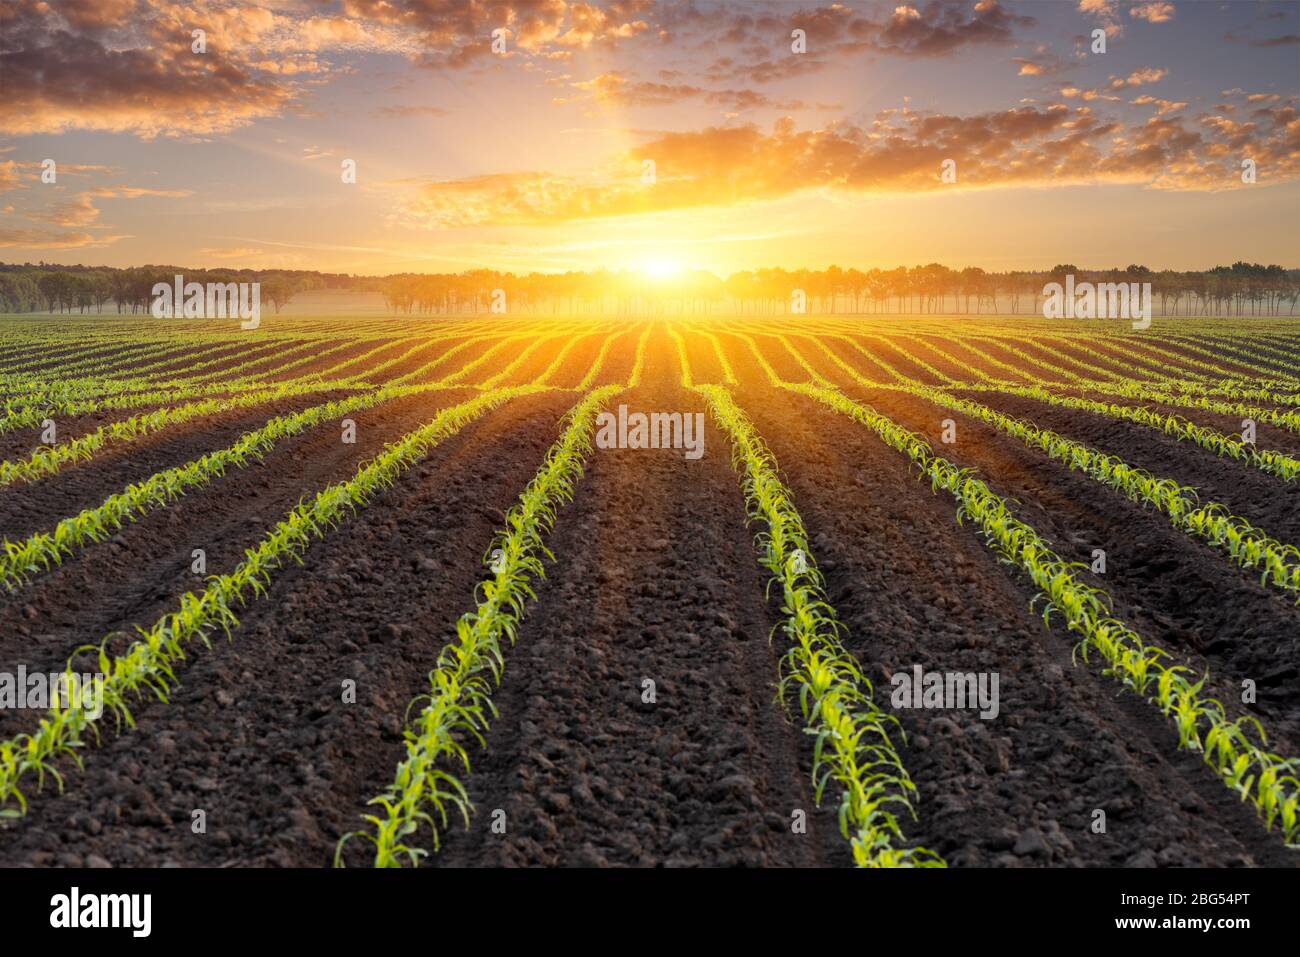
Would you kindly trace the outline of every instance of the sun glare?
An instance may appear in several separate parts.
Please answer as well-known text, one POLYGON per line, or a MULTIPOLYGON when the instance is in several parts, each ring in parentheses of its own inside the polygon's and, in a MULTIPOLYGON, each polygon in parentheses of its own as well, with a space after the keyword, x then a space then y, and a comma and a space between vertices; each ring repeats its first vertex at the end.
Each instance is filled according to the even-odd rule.
POLYGON ((672 279, 681 275, 685 269, 681 261, 672 258, 658 257, 650 259, 641 262, 638 268, 646 277, 660 281, 672 279))

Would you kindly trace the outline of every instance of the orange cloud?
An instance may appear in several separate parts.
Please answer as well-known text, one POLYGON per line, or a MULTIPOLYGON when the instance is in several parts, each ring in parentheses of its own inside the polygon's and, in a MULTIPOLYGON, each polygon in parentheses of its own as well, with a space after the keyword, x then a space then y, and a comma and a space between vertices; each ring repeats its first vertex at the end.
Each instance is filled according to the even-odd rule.
MULTIPOLYGON (((689 84, 634 81, 617 72, 608 72, 586 81, 571 82, 572 87, 585 93, 593 100, 602 104, 629 107, 659 106, 695 99, 735 111, 764 107, 786 110, 800 110, 807 107, 802 101, 775 101, 763 93, 751 90, 709 89, 689 84)), ((558 98, 554 102, 561 104, 576 101, 572 99, 558 98)))
POLYGON ((124 198, 131 199, 143 197, 182 198, 193 195, 193 191, 185 189, 160 189, 120 186, 111 186, 107 187, 97 187, 89 191, 92 196, 104 198, 124 198))
POLYGON ((328 73, 332 65, 319 54, 331 50, 379 50, 416 56, 421 44, 409 32, 340 17, 291 16, 248 4, 214 5, 165 0, 72 0, 53 4, 39 0, 13 0, 0 7, 0 72, 6 84, 0 102, 0 133, 22 135, 83 129, 133 133, 147 140, 160 136, 202 136, 227 132, 264 117, 278 115, 294 102, 301 85, 328 73), (192 31, 202 29, 204 48, 196 53, 192 31))
POLYGON ((1143 68, 1134 71, 1126 77, 1111 76, 1109 86, 1113 89, 1117 89, 1141 86, 1158 82, 1168 74, 1168 69, 1143 68))
POLYGON ((1116 7, 1116 0, 1078 0, 1077 8, 1079 12, 1093 17, 1100 21, 1107 37, 1117 37, 1123 35, 1123 25, 1118 19, 1116 7))
POLYGON ((342 13, 353 20, 402 28, 416 38, 421 59, 430 66, 461 68, 491 55, 489 37, 494 29, 506 29, 513 48, 541 56, 556 52, 552 48, 585 49, 602 44, 611 45, 647 32, 651 26, 638 14, 653 7, 651 0, 616 0, 604 4, 568 3, 563 0, 428 0, 418 3, 403 3, 398 0, 343 0, 342 13))
POLYGON ((1169 2, 1147 2, 1131 8, 1129 12, 1132 17, 1145 20, 1150 23, 1163 23, 1172 20, 1175 12, 1174 4, 1169 2))
POLYGON ((258 78, 211 45, 203 54, 192 53, 189 29, 156 38, 150 46, 125 44, 117 35, 118 18, 126 7, 118 0, 55 5, 22 0, 8 11, 0 51, 0 73, 4 78, 4 96, 0 98, 0 132, 18 135, 61 132, 76 129, 127 131, 145 138, 222 132, 279 111, 292 96, 288 89, 258 78))
POLYGON ((812 190, 854 193, 924 192, 945 189, 1112 182, 1141 184, 1163 189, 1208 190, 1236 187, 1238 161, 1249 154, 1273 180, 1300 178, 1300 127, 1294 106, 1258 110, 1249 125, 1208 114, 1191 122, 1165 114, 1186 104, 1172 104, 1132 130, 1097 118, 1090 109, 1059 104, 964 116, 886 110, 868 127, 841 124, 800 132, 788 118, 777 123, 770 135, 751 125, 662 134, 604 167, 580 176, 532 172, 489 175, 424 184, 396 216, 405 226, 456 227, 479 225, 538 225, 773 200, 812 190), (944 185, 939 176, 942 162, 956 161, 959 186, 944 185), (642 181, 645 160, 654 161, 654 182, 642 181))
POLYGON ((1135 105, 1155 105, 1156 109, 1156 115, 1160 116, 1186 108, 1189 103, 1181 101, 1176 102, 1165 99, 1157 98, 1144 94, 1130 101, 1135 105))
POLYGON ((19 164, 11 159, 6 161, 0 161, 0 192, 22 188, 19 164))
POLYGON ((100 211, 93 203, 89 193, 79 193, 71 200, 56 205, 46 212, 31 214, 28 218, 37 221, 48 222, 55 225, 67 227, 88 226, 98 219, 100 211))
POLYGON ((1115 95, 1102 93, 1101 91, 1093 89, 1084 89, 1072 86, 1062 86, 1059 94, 1066 99, 1081 99, 1087 102, 1099 100, 1110 102, 1119 102, 1121 98, 1115 95))
POLYGON ((97 236, 83 232, 68 232, 56 233, 48 230, 9 228, 0 228, 0 247, 20 247, 32 249, 58 249, 106 246, 128 237, 123 235, 97 236))

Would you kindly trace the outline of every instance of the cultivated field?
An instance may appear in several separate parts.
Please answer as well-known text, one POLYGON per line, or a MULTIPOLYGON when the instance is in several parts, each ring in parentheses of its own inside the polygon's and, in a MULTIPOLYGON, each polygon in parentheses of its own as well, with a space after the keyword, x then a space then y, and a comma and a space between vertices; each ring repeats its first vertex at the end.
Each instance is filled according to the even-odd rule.
POLYGON ((1300 833, 1300 507, 1300 320, 1157 320, 1152 327, 1007 317, 831 318, 719 319, 277 318, 248 333, 232 321, 0 318, 0 671, 103 673, 106 707, 0 708, 0 865, 825 865, 908 866, 1295 865, 1300 833), (704 451, 596 447, 599 412, 705 412, 704 451), (999 676, 999 711, 896 707, 893 677, 922 671, 999 676))

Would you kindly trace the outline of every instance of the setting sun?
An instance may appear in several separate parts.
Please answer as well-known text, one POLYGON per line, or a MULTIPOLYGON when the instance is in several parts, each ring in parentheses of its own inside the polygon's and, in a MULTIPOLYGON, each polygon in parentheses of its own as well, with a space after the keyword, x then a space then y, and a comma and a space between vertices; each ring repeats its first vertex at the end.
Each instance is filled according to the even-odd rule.
POLYGON ((640 272, 649 278, 662 281, 677 278, 684 272, 684 264, 679 260, 666 257, 657 257, 642 261, 638 268, 640 272))

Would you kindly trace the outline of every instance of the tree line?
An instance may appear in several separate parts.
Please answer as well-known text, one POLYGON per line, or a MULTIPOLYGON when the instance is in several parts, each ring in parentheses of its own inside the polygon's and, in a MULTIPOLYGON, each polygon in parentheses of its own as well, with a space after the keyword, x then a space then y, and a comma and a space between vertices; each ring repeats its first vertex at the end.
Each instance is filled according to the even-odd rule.
POLYGON ((103 314, 108 307, 116 314, 150 314, 155 283, 172 284, 176 275, 182 275, 185 281, 202 283, 261 282, 260 300, 271 304, 277 312, 299 292, 328 285, 325 275, 306 271, 192 270, 181 267, 149 266, 120 269, 105 267, 71 267, 25 264, 21 266, 0 264, 0 313, 46 312, 60 314, 103 314))
POLYGON ((453 274, 404 274, 385 277, 377 283, 390 310, 411 314, 457 314, 501 311, 514 314, 691 315, 880 314, 1000 314, 1039 313, 1045 284, 1073 275, 1077 283, 1150 282, 1157 315, 1292 315, 1300 295, 1300 270, 1241 262, 1200 271, 1153 270, 1136 264, 1122 269, 1090 270, 1063 263, 1043 271, 989 272, 976 266, 955 270, 936 263, 908 268, 857 270, 832 266, 822 271, 773 268, 743 271, 721 278, 707 271, 689 271, 671 279, 653 278, 634 271, 607 271, 517 275, 484 270, 453 274))
POLYGON ((262 282, 261 297, 278 311, 299 292, 321 287, 378 292, 391 312, 427 315, 503 314, 536 316, 577 314, 631 316, 675 315, 894 314, 1040 314, 1044 286, 1073 274, 1077 283, 1150 282, 1156 314, 1168 316, 1293 316, 1300 294, 1300 270, 1241 261, 1200 271, 1153 270, 1140 265, 1098 271, 1060 263, 1049 270, 990 272, 975 266, 957 270, 936 263, 890 269, 792 270, 769 268, 737 272, 722 278, 708 271, 689 270, 673 277, 652 277, 635 270, 516 274, 482 269, 453 274, 404 273, 376 278, 306 271, 202 270, 157 266, 127 268, 0 264, 0 312, 103 313, 110 303, 116 313, 149 313, 154 284, 183 273, 187 282, 262 282))

